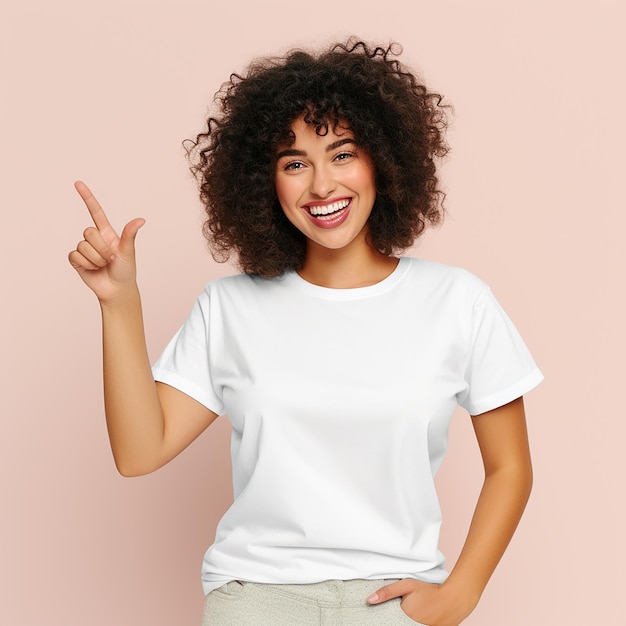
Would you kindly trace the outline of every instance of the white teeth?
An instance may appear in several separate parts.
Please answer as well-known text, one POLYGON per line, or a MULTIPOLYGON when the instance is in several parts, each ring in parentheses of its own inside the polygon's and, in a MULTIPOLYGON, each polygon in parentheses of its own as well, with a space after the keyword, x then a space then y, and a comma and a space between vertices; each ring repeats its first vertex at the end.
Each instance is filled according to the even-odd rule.
POLYGON ((310 205, 308 208, 311 214, 316 216, 321 215, 327 215, 333 213, 342 209, 346 207, 350 203, 350 199, 345 199, 333 203, 328 205, 310 205))

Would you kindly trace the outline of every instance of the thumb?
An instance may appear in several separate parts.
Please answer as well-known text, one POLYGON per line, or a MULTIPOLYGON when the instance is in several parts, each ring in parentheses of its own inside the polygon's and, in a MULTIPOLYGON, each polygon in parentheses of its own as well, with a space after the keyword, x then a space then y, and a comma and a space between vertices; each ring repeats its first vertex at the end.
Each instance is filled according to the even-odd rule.
POLYGON ((414 591, 416 581, 411 579, 404 579, 382 587, 368 597, 366 601, 370 604, 378 604, 397 597, 401 597, 413 591, 414 591))
POLYGON ((122 256, 129 258, 134 257, 134 251, 135 249, 134 244, 137 233, 141 227, 145 224, 145 219, 141 218, 135 218, 126 224, 122 232, 118 246, 118 249, 122 256))

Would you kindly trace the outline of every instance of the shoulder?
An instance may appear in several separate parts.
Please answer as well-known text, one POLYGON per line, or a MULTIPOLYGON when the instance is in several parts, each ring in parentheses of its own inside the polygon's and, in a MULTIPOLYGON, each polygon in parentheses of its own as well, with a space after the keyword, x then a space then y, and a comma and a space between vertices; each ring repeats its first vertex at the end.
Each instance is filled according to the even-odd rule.
POLYGON ((214 292, 227 291, 231 290, 244 289, 248 288, 257 281, 258 277, 251 274, 241 273, 216 278, 206 283, 204 291, 209 293, 214 292))
POLYGON ((199 297, 199 301, 216 303, 219 302, 236 302, 240 305, 247 300, 258 298, 272 293, 276 288, 282 284, 283 276, 271 279, 266 279, 254 274, 242 273, 218 278, 210 281, 206 284, 202 293, 199 297))
POLYGON ((406 276, 409 282, 422 289, 435 290, 439 292, 444 292, 449 296, 456 296, 475 300, 489 290, 489 286, 481 279, 471 272, 463 268, 425 259, 412 257, 403 257, 403 262, 406 266, 406 276))
POLYGON ((247 290, 253 291, 270 289, 275 285, 281 283, 289 273, 273 278, 264 278, 256 274, 240 273, 217 278, 210 281, 205 285, 205 291, 223 292, 247 290))

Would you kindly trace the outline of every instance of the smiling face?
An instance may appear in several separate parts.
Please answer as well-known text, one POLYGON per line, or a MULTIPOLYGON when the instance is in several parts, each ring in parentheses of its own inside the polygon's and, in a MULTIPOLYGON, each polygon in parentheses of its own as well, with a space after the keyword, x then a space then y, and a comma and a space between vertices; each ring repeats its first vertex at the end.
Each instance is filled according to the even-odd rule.
POLYGON ((292 145, 280 147, 277 156, 275 187, 279 202, 289 221, 307 237, 307 255, 318 247, 334 250, 344 249, 348 246, 366 246, 367 222, 373 207, 376 195, 374 166, 369 156, 357 146, 352 131, 338 126, 334 130, 330 124, 326 135, 317 135, 315 125, 306 123, 302 117, 293 122, 291 129, 296 139, 292 145))

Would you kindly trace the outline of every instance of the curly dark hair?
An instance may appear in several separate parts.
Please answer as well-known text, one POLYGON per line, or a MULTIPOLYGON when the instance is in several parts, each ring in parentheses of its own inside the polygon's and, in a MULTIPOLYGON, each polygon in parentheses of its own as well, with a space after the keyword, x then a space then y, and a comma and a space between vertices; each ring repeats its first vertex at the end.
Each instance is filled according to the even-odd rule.
POLYGON ((358 146, 369 154, 374 164, 377 195, 369 220, 369 244, 386 256, 410 247, 428 224, 434 225, 442 219, 443 197, 436 173, 435 159, 445 156, 449 150, 444 138, 447 105, 442 105, 442 96, 432 92, 410 71, 394 58, 402 51, 398 45, 376 46, 352 38, 317 54, 295 49, 283 57, 257 60, 249 66, 245 75, 233 74, 216 95, 219 114, 209 117, 205 131, 186 144, 192 171, 199 181, 201 198, 207 215, 203 230, 216 260, 225 261, 235 251, 242 271, 266 277, 278 276, 287 270, 300 268, 304 259, 307 239, 286 218, 278 201, 274 185, 276 156, 279 146, 293 144, 292 123, 301 115, 323 135, 338 124, 350 127, 358 146))

